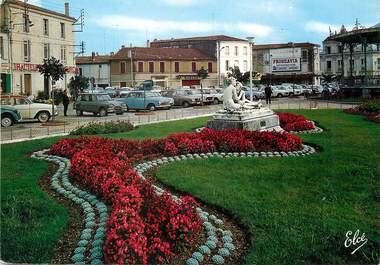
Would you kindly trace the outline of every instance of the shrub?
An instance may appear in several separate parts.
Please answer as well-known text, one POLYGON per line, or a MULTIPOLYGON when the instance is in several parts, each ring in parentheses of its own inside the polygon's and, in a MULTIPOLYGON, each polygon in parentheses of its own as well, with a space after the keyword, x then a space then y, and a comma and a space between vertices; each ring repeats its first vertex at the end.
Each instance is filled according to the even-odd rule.
POLYGON ((81 126, 70 132, 70 135, 86 135, 107 134, 112 133, 127 132, 133 130, 134 126, 128 121, 124 121, 118 120, 120 121, 95 122, 91 122, 85 125, 81 126))
POLYGON ((369 100, 359 103, 361 104, 357 107, 358 110, 362 112, 373 113, 380 113, 380 98, 377 98, 369 100))

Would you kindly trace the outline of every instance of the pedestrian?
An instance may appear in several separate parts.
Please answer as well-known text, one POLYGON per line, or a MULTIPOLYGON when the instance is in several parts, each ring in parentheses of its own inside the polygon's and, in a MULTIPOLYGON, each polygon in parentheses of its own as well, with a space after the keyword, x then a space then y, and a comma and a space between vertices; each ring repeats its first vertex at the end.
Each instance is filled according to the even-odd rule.
POLYGON ((269 83, 265 88, 266 104, 271 104, 271 101, 272 89, 269 83))
POLYGON ((67 94, 67 90, 64 90, 63 97, 64 114, 64 116, 67 116, 68 104, 69 106, 70 100, 67 94))

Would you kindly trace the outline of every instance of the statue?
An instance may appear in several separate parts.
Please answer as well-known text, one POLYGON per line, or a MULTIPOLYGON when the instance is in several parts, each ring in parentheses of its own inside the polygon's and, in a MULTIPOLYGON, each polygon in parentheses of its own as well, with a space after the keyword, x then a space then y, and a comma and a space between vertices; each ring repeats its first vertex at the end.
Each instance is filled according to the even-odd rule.
POLYGON ((245 94, 246 93, 242 90, 242 86, 243 87, 241 83, 236 81, 235 77, 230 77, 229 80, 230 84, 229 85, 224 91, 223 104, 224 110, 231 112, 248 110, 257 109, 261 107, 262 106, 261 101, 255 102, 250 101, 246 99, 245 94))

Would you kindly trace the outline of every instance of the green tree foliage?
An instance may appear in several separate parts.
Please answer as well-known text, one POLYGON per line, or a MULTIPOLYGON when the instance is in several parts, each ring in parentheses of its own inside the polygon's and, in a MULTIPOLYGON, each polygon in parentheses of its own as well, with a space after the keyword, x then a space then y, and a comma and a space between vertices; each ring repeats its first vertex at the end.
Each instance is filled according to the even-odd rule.
POLYGON ((71 95, 76 99, 79 93, 88 88, 89 84, 89 78, 82 76, 78 76, 78 75, 76 76, 71 78, 69 83, 68 86, 71 95))
POLYGON ((231 66, 230 70, 231 71, 227 73, 228 77, 234 77, 237 81, 243 83, 241 84, 245 84, 249 82, 250 74, 249 72, 242 73, 239 68, 238 66, 234 66, 233 69, 231 66))

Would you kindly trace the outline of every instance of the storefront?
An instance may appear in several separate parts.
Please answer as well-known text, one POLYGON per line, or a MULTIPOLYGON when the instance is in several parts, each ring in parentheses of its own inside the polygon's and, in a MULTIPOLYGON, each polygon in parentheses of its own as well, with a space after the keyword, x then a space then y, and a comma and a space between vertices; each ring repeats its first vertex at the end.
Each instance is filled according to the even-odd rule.
POLYGON ((11 75, 9 74, 1 73, 1 94, 7 94, 11 93, 11 75))
POLYGON ((177 75, 177 79, 180 79, 181 81, 181 85, 184 86, 200 86, 200 80, 198 76, 196 75, 177 75))

